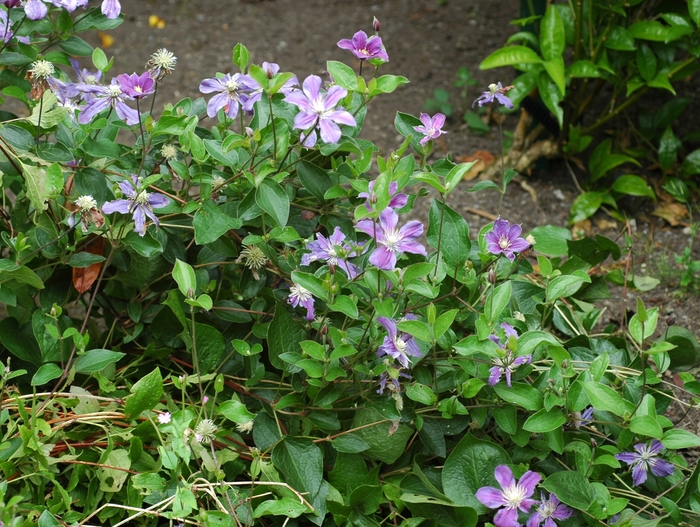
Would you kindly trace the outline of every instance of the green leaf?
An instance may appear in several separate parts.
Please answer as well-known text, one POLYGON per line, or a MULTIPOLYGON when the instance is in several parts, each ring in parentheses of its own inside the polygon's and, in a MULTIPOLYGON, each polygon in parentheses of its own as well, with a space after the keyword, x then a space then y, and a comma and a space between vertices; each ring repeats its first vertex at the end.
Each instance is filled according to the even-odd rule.
POLYGON ((636 49, 634 45, 634 38, 626 28, 619 26, 613 26, 607 38, 604 43, 605 47, 611 49, 622 51, 633 51, 636 49))
POLYGON ((21 167, 27 189, 27 195, 31 204, 36 210, 40 212, 48 208, 47 200, 51 197, 52 193, 47 187, 48 183, 48 174, 43 168, 22 163, 18 161, 21 167))
POLYGON ((352 298, 344 295, 340 295, 334 298, 334 302, 328 306, 332 311, 340 312, 344 314, 353 319, 357 319, 358 315, 358 309, 355 303, 352 298))
POLYGON ((144 411, 153 409, 159 402, 163 392, 163 380, 159 368, 156 367, 152 372, 143 377, 130 388, 131 395, 126 398, 125 405, 125 413, 128 418, 136 418, 144 411))
POLYGON ((656 56, 652 49, 646 44, 642 43, 637 50, 637 67, 642 77, 646 81, 650 81, 656 76, 657 64, 656 56))
POLYGON ((93 47, 88 43, 82 39, 76 36, 72 36, 59 43, 59 47, 64 51, 70 55, 79 56, 90 56, 93 52, 93 47))
POLYGON ((333 185, 326 171, 314 164, 301 160, 297 166, 297 173, 304 188, 320 201, 325 201, 325 194, 333 185))
POLYGON ((484 309, 484 313, 490 325, 493 325, 498 319, 505 308, 508 304, 512 295, 512 285, 511 281, 507 281, 496 287, 487 298, 484 309))
POLYGON ((98 47, 93 49, 92 54, 92 61, 94 66, 100 71, 104 71, 108 68, 109 62, 106 55, 102 49, 98 47))
POLYGON ((524 64, 532 64, 541 63, 542 59, 530 48, 523 46, 508 46, 497 50, 484 59, 479 66, 480 69, 489 69, 506 66, 516 66, 524 64))
POLYGON ((72 254, 68 261, 68 265, 75 268, 84 268, 88 267, 93 264, 101 262, 106 258, 100 255, 93 254, 86 252, 79 252, 72 254))
POLYGON ((440 253, 450 273, 453 273, 456 267, 464 264, 471 250, 471 242, 469 238, 469 228, 467 223, 461 215, 448 206, 444 204, 436 198, 432 202, 429 214, 429 225, 426 235, 428 243, 437 250, 439 244, 440 253), (440 238, 440 226, 441 216, 443 221, 442 230, 440 238))
POLYGON ((556 495, 560 501, 570 506, 580 510, 588 510, 595 500, 595 491, 586 477, 582 474, 576 471, 559 471, 549 476, 541 485, 550 492, 556 495))
POLYGON ((528 418, 523 425, 523 429, 535 433, 543 433, 551 431, 561 427, 567 420, 565 416, 560 409, 556 408, 547 411, 543 408, 528 418))
POLYGON ((372 426, 368 426, 352 432, 371 447, 365 451, 365 455, 372 459, 376 459, 388 464, 394 463, 403 453, 409 438, 413 435, 414 429, 404 424, 400 424, 396 427, 373 408, 364 407, 359 409, 355 414, 351 428, 355 429, 376 423, 372 426))
POLYGON ((253 513, 253 518, 259 518, 266 515, 284 516, 290 518, 296 518, 307 511, 307 506, 292 498, 280 498, 282 499, 264 501, 256 507, 253 513))
POLYGON ((598 410, 608 411, 621 418, 629 410, 628 405, 615 390, 604 384, 591 381, 583 381, 581 384, 589 398, 593 407, 598 410))
POLYGON ((277 369, 282 370, 289 371, 290 366, 280 358, 280 355, 291 352, 298 352, 301 342, 306 339, 306 332, 301 324, 297 322, 293 319, 284 305, 279 302, 275 308, 275 314, 268 328, 268 355, 270 363, 277 369))
POLYGON ((359 453, 370 449, 370 445, 353 433, 347 433, 349 434, 344 434, 332 440, 331 445, 339 452, 354 454, 355 453, 359 453))
POLYGON ((445 458, 447 454, 447 450, 444 431, 437 419, 429 418, 424 418, 422 426, 419 435, 421 442, 425 445, 428 450, 438 457, 445 458))
POLYGON ((406 387, 406 396, 410 399, 428 406, 434 406, 437 402, 437 396, 432 389, 432 388, 417 382, 416 383, 410 384, 406 387))
POLYGON ((688 9, 691 16, 696 25, 700 26, 700 0, 688 0, 688 9))
POLYGON ((501 382, 494 386, 495 393, 502 399, 507 402, 518 405, 527 410, 535 412, 542 408, 543 400, 542 395, 539 391, 528 384, 515 382, 509 387, 501 382))
POLYGON ((547 286, 546 298, 547 302, 552 302, 559 298, 566 298, 576 293, 584 282, 590 283, 591 281, 590 277, 585 273, 581 273, 581 275, 569 275, 559 276, 550 281, 547 286))
POLYGON ((673 429, 668 431, 662 436, 661 441, 664 446, 669 449, 679 449, 700 447, 700 437, 686 430, 680 429, 673 429))
POLYGON ((298 271, 292 271, 292 281, 296 284, 300 285, 311 292, 316 297, 324 299, 327 297, 327 292, 324 287, 321 279, 312 274, 298 271))
POLYGON ((275 181, 271 179, 265 179, 256 190, 255 195, 256 204, 274 220, 278 226, 282 227, 286 226, 288 219, 290 206, 289 197, 282 187, 275 181))
POLYGON ((638 416, 633 417, 630 421, 630 430, 637 435, 652 437, 658 439, 662 439, 664 433, 661 425, 657 422, 656 418, 650 415, 638 416))
POLYGON ((273 448, 271 457, 273 464, 285 477, 286 482, 297 491, 307 493, 305 497, 313 506, 319 518, 310 518, 314 523, 321 524, 326 513, 326 496, 323 490, 327 488, 323 480, 323 455, 321 449, 310 440, 287 437, 273 448))
POLYGON ((540 253, 549 256, 562 256, 568 254, 568 247, 567 242, 572 239, 571 232, 565 228, 548 225, 534 228, 530 233, 534 238, 536 242, 535 249, 540 253))
POLYGON ((236 400, 229 400, 220 404, 218 408, 218 413, 219 413, 228 419, 239 424, 245 424, 254 419, 256 415, 249 412, 244 404, 236 400))
POLYGON ((425 342, 431 342, 431 330, 425 322, 417 320, 404 320, 399 322, 397 326, 399 330, 408 333, 425 342))
POLYGON ((34 375, 31 380, 31 386, 41 386, 61 376, 64 370, 57 365, 53 363, 48 363, 41 366, 34 375))
POLYGON ((203 245, 214 242, 231 229, 237 229, 241 227, 242 223, 241 219, 232 217, 226 214, 217 204, 210 200, 205 200, 197 211, 194 216, 193 223, 195 234, 195 240, 198 245, 203 245))
POLYGON ((105 349, 94 349, 89 351, 78 357, 74 364, 74 366, 76 373, 88 374, 98 372, 105 368, 105 367, 118 361, 126 354, 105 349))
POLYGON ((639 314, 635 314, 629 322, 629 332, 633 339, 640 345, 655 332, 658 321, 658 308, 652 308, 646 311, 648 319, 643 324, 640 318, 639 314))
POLYGON ((241 72, 245 72, 248 65, 250 61, 250 53, 246 47, 242 43, 237 43, 233 50, 232 56, 232 60, 239 68, 241 72))
POLYGON ((462 163, 457 165, 453 167, 445 178, 445 186, 447 190, 447 193, 449 193, 455 189, 460 181, 464 178, 464 175, 479 161, 470 161, 472 162, 462 163))
POLYGON ((597 146, 592 155, 589 163, 589 167, 591 175, 591 182, 595 181, 601 178, 608 172, 614 168, 628 162, 640 166, 638 161, 629 156, 621 154, 611 154, 612 142, 610 139, 606 139, 597 146))
POLYGON ((402 76, 388 75, 383 75, 376 79, 377 83, 376 88, 377 93, 391 93, 397 89, 400 86, 409 82, 407 78, 402 76))
POLYGON ((566 86, 565 66, 563 57, 559 56, 560 57, 555 57, 547 61, 543 62, 543 65, 548 74, 559 90, 561 96, 565 96, 566 86))
POLYGON ((489 180, 484 180, 486 181, 481 181, 477 182, 474 186, 466 191, 471 193, 478 192, 485 189, 494 189, 500 191, 500 187, 494 182, 489 180))
POLYGON ((224 338, 220 332, 212 326, 200 323, 195 323, 195 328, 193 337, 197 346, 197 353, 200 371, 205 372, 214 372, 219 366, 221 361, 226 353, 226 347, 224 338))
POLYGON ((176 262, 172 273, 174 278, 178 285, 178 288, 185 298, 189 298, 193 294, 196 289, 196 279, 194 269, 188 264, 176 258, 176 262))
POLYGON ((0 283, 11 282, 13 279, 19 283, 26 284, 37 289, 44 289, 44 284, 40 277, 32 270, 25 266, 19 267, 21 268, 10 271, 0 271, 0 283))
POLYGON ((595 64, 586 60, 577 60, 566 69, 566 76, 577 78, 597 78, 601 76, 600 72, 595 64))
POLYGON ((552 61, 556 58, 561 59, 563 69, 563 54, 566 44, 564 24, 558 9, 555 5, 549 4, 544 16, 541 21, 540 28, 540 49, 544 58, 548 61, 552 61))
POLYGON ((359 91, 357 76, 352 68, 340 62, 334 61, 327 61, 327 71, 334 78, 335 83, 349 91, 359 91))
POLYGON ((473 507, 480 514, 486 513, 488 509, 475 497, 476 490, 490 484, 497 488, 494 476, 495 468, 499 465, 511 464, 511 460, 504 449, 493 443, 475 438, 469 432, 461 440, 451 453, 445 462, 441 477, 444 493, 457 505, 473 507))
POLYGON ((560 105, 563 96, 558 86, 552 80, 552 78, 548 71, 542 71, 538 77, 537 84, 540 94, 541 99, 547 107, 556 117, 560 127, 563 127, 563 110, 560 105))
POLYGON ((646 181, 639 176, 633 175, 623 175, 615 180, 612 186, 612 190, 624 194, 634 196, 645 196, 651 198, 652 200, 656 200, 655 194, 651 187, 646 182, 646 181))
POLYGON ((656 20, 641 20, 628 28, 629 33, 633 38, 661 42, 666 42, 670 35, 670 28, 664 25, 660 22, 656 20))
POLYGON ((459 310, 454 309, 446 312, 439 316, 436 320, 433 325, 433 338, 436 340, 440 338, 451 326, 459 310))

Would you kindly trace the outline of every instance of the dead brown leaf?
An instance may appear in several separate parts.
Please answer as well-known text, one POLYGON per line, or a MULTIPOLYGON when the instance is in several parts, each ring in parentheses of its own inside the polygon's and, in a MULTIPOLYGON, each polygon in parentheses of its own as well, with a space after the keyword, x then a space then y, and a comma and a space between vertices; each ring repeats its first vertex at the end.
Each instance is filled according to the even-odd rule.
MULTIPOLYGON (((73 267, 73 284, 76 290, 81 294, 87 291, 95 281, 99 275, 103 262, 98 262, 84 268, 73 267)), ((90 235, 84 245, 80 248, 78 252, 89 252, 87 253, 104 256, 104 238, 96 235, 90 235)))
POLYGON ((494 163, 495 159, 494 155, 487 151, 483 150, 477 150, 473 154, 461 156, 455 156, 455 160, 460 163, 465 163, 474 161, 478 161, 463 177, 463 181, 470 181, 474 179, 487 168, 494 163))

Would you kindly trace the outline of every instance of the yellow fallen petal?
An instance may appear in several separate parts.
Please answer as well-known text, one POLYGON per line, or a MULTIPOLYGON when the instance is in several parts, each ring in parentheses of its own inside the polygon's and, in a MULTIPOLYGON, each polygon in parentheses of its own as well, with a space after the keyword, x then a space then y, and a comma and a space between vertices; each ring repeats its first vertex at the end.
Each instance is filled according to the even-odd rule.
POLYGON ((102 49, 103 48, 108 48, 114 45, 115 40, 112 36, 106 33, 100 32, 98 32, 98 36, 100 40, 102 49))

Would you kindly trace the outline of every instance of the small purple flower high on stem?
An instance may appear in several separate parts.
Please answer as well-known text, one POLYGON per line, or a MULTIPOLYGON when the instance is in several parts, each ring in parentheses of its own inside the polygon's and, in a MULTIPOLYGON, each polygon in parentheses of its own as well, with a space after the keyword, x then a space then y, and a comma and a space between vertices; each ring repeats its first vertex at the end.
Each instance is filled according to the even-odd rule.
POLYGON ((424 145, 429 141, 438 137, 442 134, 446 134, 447 132, 442 130, 446 118, 444 114, 438 112, 432 119, 427 113, 422 113, 420 116, 421 125, 413 127, 415 131, 425 135, 420 141, 420 145, 424 145))
MULTIPOLYGON (((399 334, 397 328, 397 323, 392 319, 385 317, 378 317, 377 320, 387 331, 390 334, 384 338, 382 345, 380 345, 377 351, 377 356, 380 357, 387 355, 398 361, 404 369, 410 367, 408 356, 417 357, 423 356, 420 349, 411 335, 405 333, 399 334)), ((417 318, 413 315, 408 314, 405 318, 411 320, 417 318)))
POLYGON ((337 43, 338 47, 351 51, 360 60, 379 59, 389 62, 389 57, 384 49, 381 37, 377 36, 368 37, 364 31, 359 31, 350 39, 342 39, 337 43))
POLYGON ((485 239, 488 245, 487 250, 494 255, 503 254, 512 262, 515 257, 514 253, 519 253, 525 251, 530 247, 530 243, 525 239, 520 236, 522 229, 520 225, 515 224, 511 226, 507 220, 501 220, 500 217, 494 222, 492 231, 485 235, 485 239))
POLYGON ((117 115, 129 125, 134 125, 139 123, 140 119, 139 113, 130 107, 124 102, 133 98, 123 92, 118 80, 113 78, 110 85, 106 86, 79 84, 75 86, 79 92, 93 94, 95 97, 86 102, 78 119, 79 124, 87 124, 98 114, 111 106, 116 110, 117 115))
POLYGON ((298 107, 300 111, 295 117, 293 128, 303 130, 301 141, 305 147, 312 148, 317 142, 316 128, 320 129, 321 139, 326 143, 333 144, 340 140, 342 133, 338 125, 356 126, 356 121, 352 114, 341 108, 336 108, 337 104, 347 95, 347 90, 337 85, 331 86, 325 95, 321 92, 322 79, 315 75, 311 75, 303 81, 302 91, 294 91, 286 95, 285 101, 298 107), (314 129, 306 135, 309 129, 314 129))
POLYGON ((423 234, 423 224, 417 220, 410 221, 399 229, 397 228, 399 216, 393 209, 388 208, 380 213, 378 224, 368 219, 357 222, 356 229, 367 234, 375 239, 377 246, 372 253, 369 259, 370 263, 379 269, 390 270, 395 269, 398 254, 406 252, 427 256, 427 252, 424 246, 415 240, 423 234))
POLYGON ((674 473, 674 465, 658 456, 661 451, 664 447, 659 440, 653 439, 650 445, 644 443, 636 444, 634 448, 636 452, 624 452, 616 454, 615 458, 626 463, 632 467, 633 485, 638 486, 645 482, 648 476, 649 469, 655 477, 667 477, 674 473))
POLYGON ((121 11, 121 6, 119 0, 103 0, 101 7, 101 11, 107 18, 112 19, 116 18, 120 15, 121 11))
POLYGON ((130 75, 124 74, 117 75, 117 79, 123 92, 135 99, 141 99, 154 93, 155 82, 148 71, 140 75, 136 73, 130 75))
POLYGON ((317 240, 307 244, 306 248, 312 252, 303 255, 301 261, 301 265, 309 265, 315 261, 321 260, 326 262, 330 265, 337 266, 344 270, 350 280, 354 279, 357 275, 358 270, 357 266, 351 263, 347 262, 347 258, 356 255, 357 249, 344 242, 346 236, 341 231, 339 226, 336 226, 332 235, 327 238, 321 233, 316 234, 317 240))
POLYGON ((506 107, 512 110, 513 105, 509 97, 504 94, 514 87, 513 86, 505 87, 505 89, 499 81, 497 84, 489 84, 489 90, 482 93, 483 94, 473 102, 472 107, 473 107, 477 104, 480 106, 491 103, 495 100, 506 107))
POLYGON ((537 485, 541 479, 540 474, 530 471, 526 472, 517 483, 511 470, 507 465, 500 465, 496 467, 494 475, 502 490, 491 487, 483 487, 477 490, 475 497, 487 507, 494 509, 499 508, 494 519, 495 527, 522 527, 518 520, 518 510, 528 513, 536 501, 531 498, 537 485))
POLYGON ((304 319, 308 321, 314 319, 315 315, 314 305, 315 301, 311 292, 302 286, 293 283, 290 289, 290 294, 287 299, 288 303, 292 305, 292 307, 296 307, 300 305, 307 309, 307 314, 304 319))
POLYGON ((123 214, 132 214, 135 225, 135 230, 140 236, 144 236, 146 231, 145 222, 147 217, 151 219, 158 227, 159 221, 152 209, 156 209, 164 207, 169 204, 169 199, 164 195, 157 193, 149 193, 145 190, 138 190, 138 186, 139 182, 136 176, 132 174, 132 181, 124 180, 119 183, 119 186, 126 199, 119 199, 108 202, 103 205, 102 210, 104 214, 110 214, 116 212, 123 214))
POLYGON ((536 508, 536 512, 531 515, 526 524, 526 527, 540 527, 543 523, 543 527, 557 527, 555 520, 563 520, 573 516, 574 512, 568 507, 560 502, 556 495, 553 492, 546 500, 544 493, 541 501, 536 508))
POLYGON ((220 92, 212 98, 207 105, 207 113, 210 118, 214 118, 219 110, 223 108, 228 118, 235 119, 239 110, 239 106, 244 105, 247 101, 249 93, 255 89, 254 81, 248 76, 237 73, 233 75, 227 74, 222 78, 209 78, 202 81, 199 88, 202 93, 207 93, 220 92))
MULTIPOLYGON (((391 198, 387 207, 394 209, 402 208, 408 201, 408 195, 401 193, 397 193, 398 189, 398 182, 391 182, 389 186, 389 193, 391 198)), ((368 192, 363 192, 358 194, 358 197, 363 198, 363 196, 367 200, 365 205, 367 210, 371 210, 371 197, 375 184, 375 180, 369 182, 368 187, 368 192)))

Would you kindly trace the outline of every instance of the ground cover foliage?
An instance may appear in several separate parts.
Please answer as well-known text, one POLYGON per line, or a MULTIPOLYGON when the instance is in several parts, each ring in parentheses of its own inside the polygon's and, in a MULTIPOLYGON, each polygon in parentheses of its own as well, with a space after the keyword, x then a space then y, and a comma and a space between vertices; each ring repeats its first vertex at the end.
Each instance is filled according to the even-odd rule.
MULTIPOLYGON (((606 263, 630 250, 600 236, 576 241, 561 227, 522 228, 502 218, 475 233, 449 204, 471 164, 430 158, 433 141, 444 132, 444 116, 397 114, 394 125, 405 141, 384 158, 359 134, 374 96, 388 96, 408 79, 381 73, 381 63, 391 56, 391 43, 381 43, 379 21, 339 43, 360 71, 340 62, 327 62, 330 84, 315 76, 299 80, 274 64, 253 65, 243 44, 233 49, 233 73, 212 75, 199 86, 206 97, 166 106, 156 120, 151 114, 158 89, 167 89, 167 74, 177 75, 176 58, 166 50, 146 51, 144 72, 112 76, 110 58, 78 37, 83 30, 112 28, 121 21, 117 2, 38 2, 4 2, 3 97, 26 103, 30 117, 3 114, 0 138, 3 195, 0 341, 3 349, 0 463, 0 500, 4 525, 460 525, 610 525, 651 526, 694 524, 700 511, 698 468, 688 468, 681 450, 700 445, 700 438, 673 425, 662 413, 674 396, 661 373, 697 362, 695 340, 641 303, 621 326, 600 328, 596 301, 609 295, 607 281, 642 288, 649 284, 632 270, 607 273, 606 263), (426 223, 405 220, 426 184, 437 191, 426 223)), ((680 373, 690 394, 700 391, 692 376, 680 373)))

